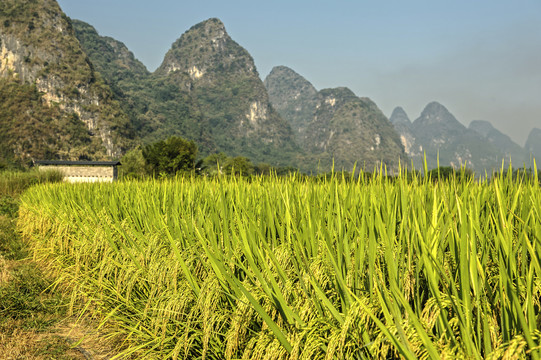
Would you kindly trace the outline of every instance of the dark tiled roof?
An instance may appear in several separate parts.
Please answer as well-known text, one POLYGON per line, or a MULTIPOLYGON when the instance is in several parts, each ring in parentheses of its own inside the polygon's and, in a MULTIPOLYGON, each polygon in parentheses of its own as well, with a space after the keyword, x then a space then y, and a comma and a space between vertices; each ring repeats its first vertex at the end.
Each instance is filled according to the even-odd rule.
POLYGON ((75 166, 114 166, 121 165, 120 161, 73 161, 53 160, 42 160, 38 161, 34 161, 34 165, 54 165, 75 166))

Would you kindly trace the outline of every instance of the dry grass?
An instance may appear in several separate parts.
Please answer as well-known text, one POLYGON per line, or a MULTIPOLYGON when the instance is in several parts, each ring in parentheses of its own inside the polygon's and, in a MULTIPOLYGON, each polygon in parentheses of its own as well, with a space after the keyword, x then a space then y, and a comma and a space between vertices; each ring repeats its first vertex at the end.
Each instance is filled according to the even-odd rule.
POLYGON ((68 359, 105 360, 112 358, 115 354, 113 350, 112 343, 103 339, 102 334, 96 331, 94 326, 77 322, 75 318, 61 320, 51 328, 45 330, 25 329, 25 321, 11 321, 3 325, 0 332, 0 359, 6 360, 13 359, 21 360, 26 359, 43 360, 47 359, 68 360, 68 359))
POLYGON ((112 340, 107 340, 104 333, 96 330, 96 323, 92 323, 85 321, 76 321, 76 319, 70 318, 56 325, 54 329, 58 336, 65 338, 72 348, 82 354, 84 354, 87 359, 98 360, 105 360, 111 358, 118 353, 114 350, 117 344, 112 340))
POLYGON ((25 330, 22 323, 15 321, 7 325, 0 334, 0 358, 7 360, 11 359, 15 360, 30 359, 40 360, 59 359, 88 359, 79 350, 71 348, 67 338, 57 335, 53 332, 44 333, 34 330, 25 330))
POLYGON ((0 286, 1 286, 9 281, 10 275, 11 261, 5 260, 3 256, 0 253, 0 286))

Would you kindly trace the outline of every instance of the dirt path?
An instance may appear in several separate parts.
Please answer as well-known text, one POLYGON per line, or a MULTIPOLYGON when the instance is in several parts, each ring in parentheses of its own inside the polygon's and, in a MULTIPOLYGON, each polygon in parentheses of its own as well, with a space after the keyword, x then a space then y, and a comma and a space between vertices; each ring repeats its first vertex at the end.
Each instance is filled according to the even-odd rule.
POLYGON ((44 331, 37 331, 34 329, 25 329, 21 324, 13 323, 12 328, 7 331, 0 332, 0 358, 6 360, 15 359, 19 360, 24 359, 48 359, 103 360, 111 359, 114 354, 98 335, 94 334, 90 327, 72 322, 66 323, 64 321, 51 328, 44 331))
POLYGON ((95 331, 96 327, 89 323, 77 322, 75 317, 68 317, 66 310, 69 299, 57 290, 50 290, 51 279, 47 278, 36 263, 29 259, 26 249, 15 229, 15 217, 0 213, 0 360, 48 359, 65 360, 69 359, 102 360, 110 359, 114 354, 111 350, 112 346, 103 340, 103 336, 95 331))

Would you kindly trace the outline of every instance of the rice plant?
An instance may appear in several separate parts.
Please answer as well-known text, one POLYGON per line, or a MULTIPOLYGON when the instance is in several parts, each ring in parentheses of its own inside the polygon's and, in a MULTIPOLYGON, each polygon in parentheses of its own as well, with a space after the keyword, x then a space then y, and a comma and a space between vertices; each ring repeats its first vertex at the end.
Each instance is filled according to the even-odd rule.
POLYGON ((118 357, 190 359, 361 359, 540 358, 540 316, 541 192, 538 180, 518 182, 504 172, 488 183, 468 177, 433 180, 401 172, 397 178, 384 177, 383 172, 355 177, 336 174, 319 182, 309 178, 256 177, 249 180, 235 177, 195 178, 107 184, 53 184, 32 188, 23 196, 18 226, 39 261, 49 266, 72 291, 73 301, 84 300, 86 312, 98 318, 111 335, 124 340, 124 350, 118 357))

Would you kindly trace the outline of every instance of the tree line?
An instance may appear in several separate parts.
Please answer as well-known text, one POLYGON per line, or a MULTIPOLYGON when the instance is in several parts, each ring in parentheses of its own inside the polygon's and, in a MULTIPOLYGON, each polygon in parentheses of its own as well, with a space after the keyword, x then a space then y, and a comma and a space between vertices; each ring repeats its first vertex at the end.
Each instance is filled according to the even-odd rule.
POLYGON ((138 147, 126 153, 121 160, 121 176, 134 178, 151 177, 170 177, 180 175, 189 174, 213 176, 218 175, 267 175, 272 172, 280 175, 299 171, 293 167, 274 167, 267 163, 260 163, 254 164, 249 158, 242 156, 229 156, 223 152, 211 154, 201 159, 198 158, 198 147, 194 141, 171 135, 168 139, 159 141, 143 146, 138 147))
MULTIPOLYGON (((259 163, 255 164, 248 158, 244 156, 228 156, 225 152, 214 153, 202 158, 198 158, 198 147, 194 141, 171 135, 168 139, 159 141, 143 146, 138 147, 125 154, 121 161, 121 176, 131 178, 156 177, 160 178, 191 174, 205 176, 230 175, 241 175, 245 176, 274 174, 279 175, 286 175, 292 173, 297 173, 304 176, 313 176, 300 173, 298 169, 290 166, 286 167, 274 167, 266 163, 259 163)), ((455 169, 450 166, 439 166, 441 167, 429 170, 426 175, 433 181, 447 181, 453 178, 459 181, 475 181, 476 175, 472 170, 467 168, 455 169)), ((535 179, 535 170, 525 167, 516 169, 506 169, 502 171, 512 173, 511 177, 517 181, 527 181, 535 179)), ((423 173, 417 170, 408 170, 406 175, 409 179, 415 177, 419 178, 424 177, 423 173)), ((341 172, 345 180, 357 180, 357 175, 346 172, 341 172)), ((332 172, 312 175, 323 180, 332 177, 332 172)), ((487 178, 493 179, 499 176, 502 170, 490 174, 486 174, 487 178)), ((364 170, 361 176, 370 177, 370 172, 364 170)), ((538 171, 538 180, 541 179, 541 171, 538 171)))

